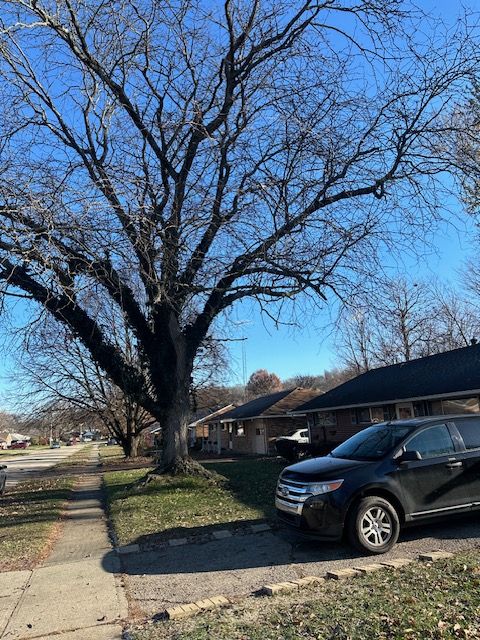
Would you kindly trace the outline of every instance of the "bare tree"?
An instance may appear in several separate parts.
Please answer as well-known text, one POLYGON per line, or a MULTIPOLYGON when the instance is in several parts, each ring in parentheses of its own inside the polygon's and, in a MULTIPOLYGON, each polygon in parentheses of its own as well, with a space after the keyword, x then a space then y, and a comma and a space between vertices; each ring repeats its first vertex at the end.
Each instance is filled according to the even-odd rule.
POLYGON ((299 373, 294 376, 286 380, 284 380, 283 384, 284 388, 300 387, 305 388, 309 388, 316 389, 320 383, 321 376, 317 375, 307 374, 303 374, 299 373))
POLYGON ((381 247, 398 245, 404 233, 422 235, 439 213, 435 177, 451 166, 436 141, 452 127, 444 109, 479 62, 475 42, 464 37, 461 26, 444 41, 426 42, 423 28, 417 43, 414 34, 422 17, 397 0, 331 0, 288 2, 226 0, 222 5, 185 0, 174 3, 126 0, 121 4, 95 0, 0 0, 0 66, 1 90, 0 280, 5 294, 28 298, 68 326, 115 385, 161 423, 165 434, 164 458, 159 470, 196 471, 188 458, 187 431, 190 386, 195 357, 219 316, 238 301, 252 297, 271 315, 282 301, 309 294, 324 302, 329 295, 347 295, 350 285, 373 274, 381 247), (107 328, 92 311, 92 301, 106 297, 119 308, 135 337, 138 359, 132 365, 111 341, 107 328))
POLYGON ((286 388, 297 387, 317 389, 320 392, 325 392, 345 382, 355 376, 357 372, 356 368, 345 368, 341 369, 324 370, 323 374, 314 375, 308 374, 298 374, 284 381, 283 385, 286 388))
POLYGON ((398 363, 469 345, 480 330, 478 312, 471 302, 450 287, 435 282, 429 283, 420 281, 412 283, 400 277, 386 282, 368 295, 368 300, 358 299, 347 309, 342 310, 338 327, 337 348, 345 364, 359 373, 380 366, 398 363))
MULTIPOLYGON (((26 390, 23 401, 28 399, 36 404, 47 407, 53 405, 62 407, 64 411, 68 408, 78 408, 83 412, 85 420, 99 419, 106 431, 120 443, 127 459, 137 457, 142 433, 155 423, 155 419, 132 398, 111 382, 90 355, 81 342, 77 340, 63 327, 51 321, 37 328, 16 360, 15 376, 26 390)), ((132 347, 128 333, 122 335, 120 340, 116 339, 114 329, 110 334, 110 338, 124 356, 125 360, 133 364, 136 354, 132 347)))
POLYGON ((457 165, 456 174, 459 178, 463 189, 463 200, 469 212, 474 215, 478 215, 480 208, 480 87, 478 73, 472 83, 469 98, 463 101, 456 111, 455 117, 462 124, 455 132, 453 139, 449 137, 452 147, 451 153, 455 158, 457 165))

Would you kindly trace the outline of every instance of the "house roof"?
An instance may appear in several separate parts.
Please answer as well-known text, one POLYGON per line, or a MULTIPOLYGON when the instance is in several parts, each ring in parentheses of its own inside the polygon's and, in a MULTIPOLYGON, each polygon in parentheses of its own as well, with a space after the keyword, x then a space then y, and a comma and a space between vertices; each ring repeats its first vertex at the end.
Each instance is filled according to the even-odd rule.
POLYGON ((399 401, 425 398, 480 391, 480 343, 470 346, 368 371, 309 401, 299 407, 296 411, 304 412, 361 406, 386 404, 399 401))
POLYGON ((318 394, 318 391, 310 389, 293 388, 284 390, 257 398, 230 411, 223 416, 221 422, 229 422, 237 420, 252 419, 258 417, 269 417, 286 415, 297 407, 318 394))
POLYGON ((189 427, 193 427, 213 421, 216 418, 230 411, 235 408, 236 404, 229 404, 193 422, 188 425, 189 427))

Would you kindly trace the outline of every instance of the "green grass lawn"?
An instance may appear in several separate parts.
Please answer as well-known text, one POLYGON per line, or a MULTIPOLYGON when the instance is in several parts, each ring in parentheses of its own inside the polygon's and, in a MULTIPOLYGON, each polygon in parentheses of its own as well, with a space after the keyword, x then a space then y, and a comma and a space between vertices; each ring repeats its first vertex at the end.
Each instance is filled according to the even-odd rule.
POLYGON ((6 494, 0 498, 0 571, 31 569, 43 558, 48 549, 61 515, 62 509, 73 485, 74 478, 58 478, 54 479, 45 479, 21 483, 8 490, 6 494))
POLYGON ((122 447, 119 445, 112 445, 108 446, 104 445, 100 445, 99 450, 100 458, 104 461, 108 461, 112 459, 119 461, 123 460, 125 456, 122 447))
POLYGON ((182 621, 152 625, 143 630, 132 630, 133 640, 308 640, 451 640, 461 638, 480 638, 480 551, 476 551, 460 555, 454 559, 428 564, 416 562, 401 570, 385 570, 344 582, 328 581, 324 584, 274 598, 250 598, 235 606, 182 621))
POLYGON ((0 449, 0 456, 18 456, 18 455, 22 456, 37 452, 37 451, 47 449, 49 448, 49 445, 31 445, 26 449, 5 449, 7 450, 0 449))
POLYGON ((67 468, 72 466, 81 465, 91 460, 91 453, 94 446, 93 444, 87 444, 85 445, 75 445, 75 447, 80 447, 75 452, 67 458, 63 459, 56 466, 55 464, 55 469, 67 468))
POLYGON ((16 449, 10 450, 12 449, 0 449, 0 456, 6 457, 15 456, 23 456, 28 455, 28 450, 16 449))
POLYGON ((161 477, 140 490, 130 490, 129 486, 144 475, 146 470, 119 471, 106 473, 104 477, 107 492, 110 516, 120 543, 126 544, 143 537, 154 536, 158 539, 188 534, 192 530, 205 527, 235 525, 246 521, 270 519, 274 513, 274 491, 277 478, 285 463, 276 459, 257 459, 210 463, 205 466, 223 476, 224 480, 216 484, 203 478, 185 477, 161 477))

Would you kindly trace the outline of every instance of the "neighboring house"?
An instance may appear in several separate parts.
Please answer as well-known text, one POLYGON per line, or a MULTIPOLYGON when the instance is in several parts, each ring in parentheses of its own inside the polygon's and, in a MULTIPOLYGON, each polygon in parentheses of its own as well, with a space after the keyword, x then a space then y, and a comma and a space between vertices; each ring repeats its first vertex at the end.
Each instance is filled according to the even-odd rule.
POLYGON ((6 432, 0 432, 0 449, 5 449, 9 447, 12 441, 12 434, 8 432, 4 431, 6 432))
POLYGON ((11 446, 12 442, 20 441, 24 441, 29 443, 31 439, 30 436, 23 435, 18 433, 4 431, 0 433, 0 448, 7 448, 11 446))
POLYGON ((479 401, 480 393, 480 343, 470 346, 369 371, 313 399, 299 407, 296 411, 306 414, 311 434, 314 439, 330 443, 341 442, 368 425, 386 420, 405 419, 421 416, 467 413, 476 413, 480 411, 479 401))
POLYGON ((146 449, 159 448, 161 443, 162 435, 162 429, 157 422, 154 423, 142 430, 140 437, 140 447, 145 450, 146 449))
POLYGON ((297 414, 293 417, 290 412, 318 394, 317 390, 295 388, 281 391, 258 398, 236 408, 213 420, 211 424, 216 424, 217 447, 228 450, 240 453, 251 453, 263 455, 276 454, 275 441, 279 436, 286 435, 306 425, 305 415, 297 414))
POLYGON ((227 441, 223 433, 220 418, 225 414, 235 408, 236 404, 229 404, 193 422, 188 425, 189 433, 189 440, 190 446, 200 443, 202 451, 220 454, 222 450, 227 448, 227 441))

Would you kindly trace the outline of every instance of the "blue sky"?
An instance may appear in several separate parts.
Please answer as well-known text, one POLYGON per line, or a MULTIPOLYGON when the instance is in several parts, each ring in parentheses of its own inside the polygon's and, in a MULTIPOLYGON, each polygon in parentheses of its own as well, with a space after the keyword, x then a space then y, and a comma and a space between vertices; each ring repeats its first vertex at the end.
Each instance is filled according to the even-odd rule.
MULTIPOLYGON (((247 304, 237 312, 244 340, 231 346, 233 380, 241 384, 254 370, 265 368, 276 373, 283 379, 299 373, 318 374, 341 365, 335 353, 333 331, 327 311, 321 312, 316 316, 307 318, 302 326, 296 329, 275 326, 268 318, 261 318, 255 308, 247 304)), ((478 238, 474 220, 465 213, 461 203, 453 199, 446 204, 451 213, 446 222, 441 224, 434 235, 432 245, 417 261, 409 260, 406 265, 398 266, 398 273, 428 279, 435 277, 454 285, 466 259, 474 253, 478 238)), ((454 24, 457 19, 469 6, 475 9, 475 3, 456 0, 423 0, 418 4, 423 10, 440 17, 448 24, 454 24)))
MULTIPOLYGON (((272 321, 259 315, 256 309, 249 303, 238 309, 234 315, 238 327, 236 335, 247 339, 229 345, 232 356, 232 379, 239 384, 243 383, 244 369, 247 377, 260 367, 276 373, 283 380, 298 373, 318 374, 341 365, 336 355, 334 345, 334 331, 326 308, 315 316, 307 316, 300 327, 276 327, 272 321), (246 367, 242 364, 246 360, 246 367)), ((459 217, 448 223, 442 224, 435 235, 432 248, 416 261, 411 260, 403 267, 398 266, 398 272, 428 280, 432 278, 455 284, 466 258, 472 255, 478 242, 474 221, 465 214, 460 203, 454 203, 452 208, 459 217)))
MULTIPOLYGON (((256 369, 265 368, 276 373, 284 379, 298 373, 310 373, 317 374, 340 365, 336 357, 333 341, 333 331, 327 309, 303 316, 299 311, 299 327, 276 327, 270 319, 261 316, 253 303, 243 303, 234 309, 231 320, 236 324, 234 334, 240 341, 228 343, 232 358, 230 382, 240 384, 256 369)), ((454 214, 452 218, 453 224, 442 224, 435 235, 432 249, 418 261, 409 258, 403 267, 399 267, 399 273, 412 274, 425 278, 435 276, 445 281, 454 282, 466 258, 473 253, 476 240, 474 223, 463 211, 460 203, 452 201, 449 205, 454 214)), ((7 352, 0 352, 0 408, 10 406, 9 400, 15 393, 14 385, 9 377, 13 364, 7 352)), ((447 22, 453 22, 464 6, 459 0, 441 0, 437 2, 423 0, 420 5, 434 14, 440 14, 447 22)), ((20 317, 23 313, 22 305, 17 305, 15 314, 20 317)), ((0 324, 0 349, 3 344, 0 324)))

